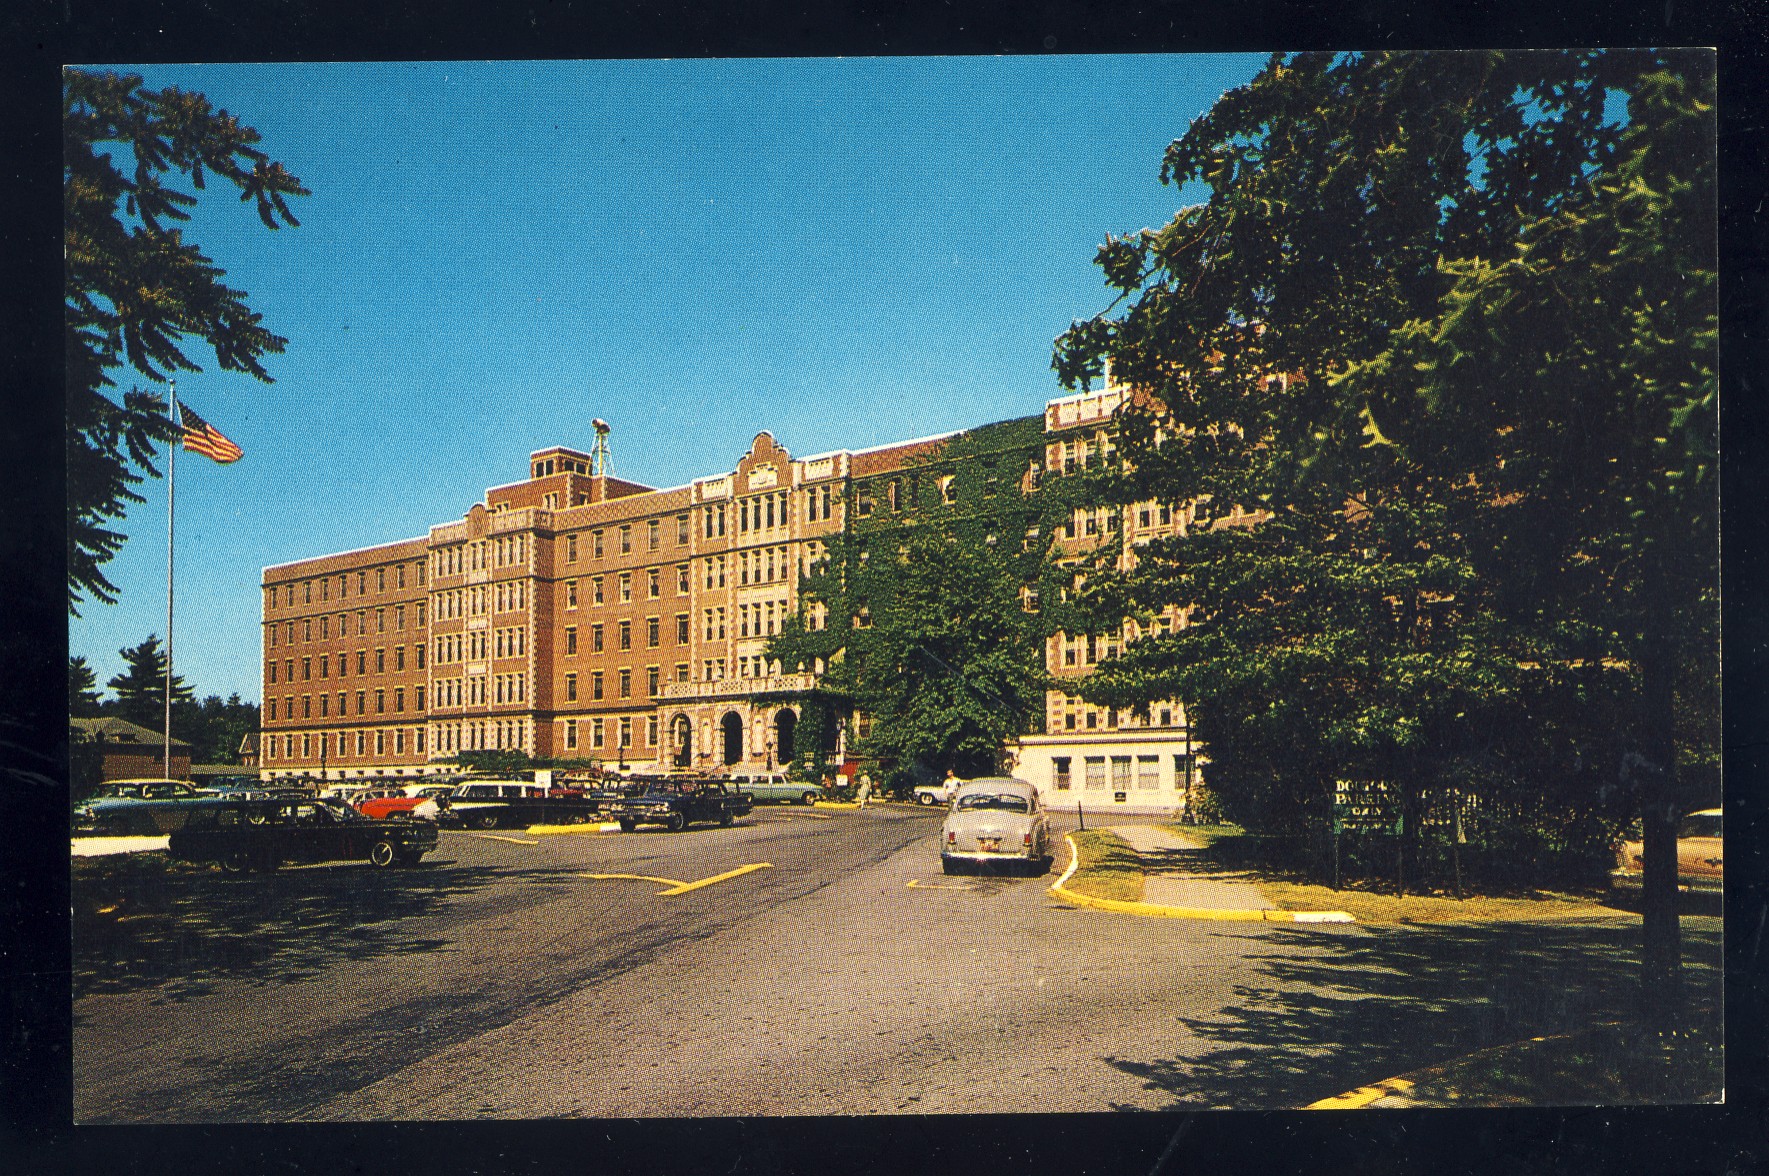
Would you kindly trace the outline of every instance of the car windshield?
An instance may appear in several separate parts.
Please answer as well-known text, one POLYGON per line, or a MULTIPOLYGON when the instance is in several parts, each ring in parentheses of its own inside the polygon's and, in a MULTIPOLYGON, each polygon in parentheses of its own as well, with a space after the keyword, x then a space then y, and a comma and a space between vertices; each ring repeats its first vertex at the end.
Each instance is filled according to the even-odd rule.
POLYGON ((955 805, 956 811, 966 811, 991 809, 1023 813, 1030 811, 1029 801, 1023 796, 1012 794, 982 793, 972 793, 959 798, 955 805))
POLYGON ((1722 814, 1693 814, 1684 818, 1679 827, 1678 837, 1722 837, 1722 814))

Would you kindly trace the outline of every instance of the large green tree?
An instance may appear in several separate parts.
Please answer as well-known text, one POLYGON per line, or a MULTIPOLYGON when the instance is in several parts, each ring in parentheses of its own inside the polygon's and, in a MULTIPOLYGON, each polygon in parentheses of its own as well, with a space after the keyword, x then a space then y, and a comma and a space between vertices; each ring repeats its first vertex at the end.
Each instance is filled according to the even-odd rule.
MULTIPOLYGON (((1089 597, 1101 614, 1178 603, 1198 606, 1193 626, 1133 646, 1086 688, 1118 706, 1174 695, 1188 698, 1226 801, 1269 813, 1323 808, 1335 779, 1381 780, 1412 805, 1430 788, 1510 787, 1510 799, 1555 797, 1563 814, 1611 817, 1639 783, 1661 798, 1676 764, 1668 650, 1680 649, 1699 728, 1713 651, 1711 59, 1632 52, 1278 55, 1252 83, 1227 95, 1166 152, 1163 181, 1203 183, 1209 198, 1160 229, 1106 241, 1097 260, 1127 305, 1075 325, 1058 342, 1055 367, 1068 385, 1100 376, 1104 360, 1147 397, 1121 420, 1128 474, 1105 494, 1259 511, 1260 526, 1212 528, 1146 550, 1129 576, 1095 575, 1089 597)), ((1664 802, 1649 809, 1648 970, 1675 966, 1675 916, 1666 921, 1664 802)))
POLYGON ((131 488, 156 471, 154 449, 173 437, 163 396, 135 385, 117 395, 122 370, 157 383, 178 372, 201 370, 185 351, 193 339, 210 347, 221 370, 244 372, 269 383, 262 357, 282 351, 287 341, 266 329, 241 292, 224 284, 225 272, 181 233, 196 196, 171 184, 179 177, 199 191, 216 177, 235 187, 268 229, 297 224, 286 198, 307 193, 298 180, 256 146, 259 134, 199 95, 172 88, 147 91, 140 76, 68 68, 64 75, 64 204, 69 610, 88 595, 110 603, 116 592, 101 570, 125 539, 113 525, 140 496, 131 488))
MULTIPOLYGON (((162 728, 165 715, 167 669, 167 657, 156 635, 151 635, 140 645, 119 650, 126 666, 123 671, 109 679, 107 685, 115 694, 114 712, 117 716, 154 730, 162 728)), ((195 704, 193 693, 181 676, 174 674, 172 678, 172 704, 175 735, 187 727, 191 711, 195 704)))

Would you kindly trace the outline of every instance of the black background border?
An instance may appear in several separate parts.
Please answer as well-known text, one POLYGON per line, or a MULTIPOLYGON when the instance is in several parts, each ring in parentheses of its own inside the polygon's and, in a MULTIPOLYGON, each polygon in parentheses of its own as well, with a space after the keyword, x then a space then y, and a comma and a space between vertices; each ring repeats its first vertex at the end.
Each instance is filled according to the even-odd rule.
POLYGON ((1763 506, 1769 502, 1764 456, 1766 193, 1769 0, 1623 5, 1612 0, 1330 4, 1223 0, 1208 8, 1172 2, 740 3, 725 5, 557 0, 495 4, 366 0, 165 0, 138 4, 27 1, 6 15, 0 234, 8 264, 0 281, 0 467, 7 482, 0 517, 0 836, 0 1166, 14 1171, 135 1173, 578 1172, 862 1173, 1037 1169, 1054 1173, 1186 1172, 1218 1166, 1239 1171, 1330 1173, 1746 1172, 1761 1170, 1769 1147, 1769 1099, 1765 1099, 1762 941, 1768 912, 1763 881, 1764 675, 1769 633, 1763 506), (1196 52, 1323 48, 1571 47, 1596 45, 1717 46, 1720 83, 1726 774, 1732 864, 1727 897, 1728 1101, 1725 1107, 1395 1112, 1264 1112, 926 1117, 72 1128, 65 801, 65 556, 60 339, 59 68, 65 63, 133 62, 1196 52))

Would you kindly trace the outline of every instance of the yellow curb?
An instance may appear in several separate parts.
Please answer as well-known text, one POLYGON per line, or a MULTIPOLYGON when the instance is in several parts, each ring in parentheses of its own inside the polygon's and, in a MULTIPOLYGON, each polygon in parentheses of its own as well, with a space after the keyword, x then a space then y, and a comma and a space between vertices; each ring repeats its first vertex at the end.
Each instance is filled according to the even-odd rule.
MULTIPOLYGON (((1459 1064, 1527 1044, 1566 1039, 1577 1035, 1571 1032, 1529 1038, 1490 1047, 1465 1055, 1409 1072, 1414 1078, 1394 1077, 1306 1105, 1305 1110, 1352 1109, 1363 1107, 1390 1093, 1405 1094, 1416 1087, 1417 1079, 1437 1076, 1459 1064)), ((1618 1020, 1594 1023, 1586 1032, 1603 1027, 1611 1027, 1625 1023, 1618 1020)))
POLYGON ((620 831, 619 823, 609 822, 577 825, 531 825, 523 831, 531 836, 549 835, 591 834, 620 831))
POLYGON ((1296 911, 1265 909, 1193 908, 1135 901, 1102 899, 1076 893, 1063 886, 1078 867, 1078 857, 1071 836, 1064 835, 1071 854, 1071 863, 1060 880, 1047 891, 1059 899, 1079 906, 1147 917, 1226 921, 1290 922, 1295 923, 1356 922, 1349 913, 1338 911, 1296 911))
POLYGON ((820 800, 815 802, 812 807, 817 808, 842 809, 857 809, 861 807, 857 802, 842 802, 824 801, 820 800))
POLYGON ((537 845, 541 842, 521 838, 474 832, 466 835, 482 839, 495 840, 514 844, 537 845))
POLYGON ((1392 1078, 1385 1081, 1362 1087, 1346 1093, 1307 1104, 1303 1109, 1310 1110, 1334 1110, 1362 1108, 1390 1094, 1403 1094, 1413 1089, 1416 1083, 1402 1078, 1392 1078))

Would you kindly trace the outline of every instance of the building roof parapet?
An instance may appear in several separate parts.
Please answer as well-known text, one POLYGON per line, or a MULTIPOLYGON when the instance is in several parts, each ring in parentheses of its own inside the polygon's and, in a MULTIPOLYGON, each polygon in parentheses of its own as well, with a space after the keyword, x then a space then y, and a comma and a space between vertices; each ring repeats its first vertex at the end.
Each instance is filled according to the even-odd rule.
MULTIPOLYGON (((384 551, 388 559, 407 558, 422 552, 411 548, 422 548, 429 540, 425 537, 414 537, 270 565, 265 565, 261 570, 262 579, 270 579, 273 573, 278 573, 278 578, 325 574, 338 570, 333 562, 346 557, 365 556, 384 551), (303 566, 327 564, 324 568, 303 566)), ((363 566, 373 563, 373 560, 364 560, 363 566)))

